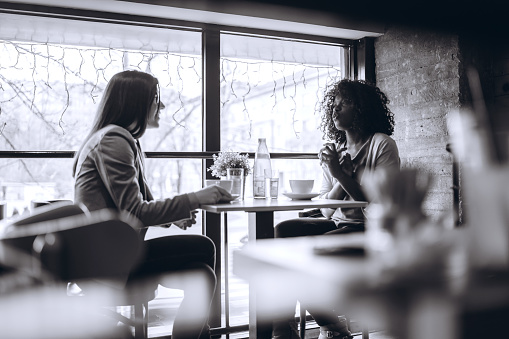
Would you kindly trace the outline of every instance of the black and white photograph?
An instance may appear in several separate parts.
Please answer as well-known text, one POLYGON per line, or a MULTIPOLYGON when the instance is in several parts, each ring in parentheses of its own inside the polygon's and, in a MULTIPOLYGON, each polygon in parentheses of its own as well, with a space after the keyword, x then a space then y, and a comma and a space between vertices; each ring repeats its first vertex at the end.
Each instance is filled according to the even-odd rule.
POLYGON ((495 339, 509 337, 509 18, 509 2, 497 0, 385 1, 357 0, 0 0, 0 339, 495 339))

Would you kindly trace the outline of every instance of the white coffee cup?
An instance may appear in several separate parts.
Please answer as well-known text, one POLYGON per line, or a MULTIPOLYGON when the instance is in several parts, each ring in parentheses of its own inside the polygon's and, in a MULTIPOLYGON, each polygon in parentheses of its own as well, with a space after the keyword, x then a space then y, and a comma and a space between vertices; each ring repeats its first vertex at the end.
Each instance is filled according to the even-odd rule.
POLYGON ((290 186, 293 193, 303 194, 306 193, 311 193, 312 190, 314 185, 314 180, 299 179, 297 180, 289 180, 290 186))

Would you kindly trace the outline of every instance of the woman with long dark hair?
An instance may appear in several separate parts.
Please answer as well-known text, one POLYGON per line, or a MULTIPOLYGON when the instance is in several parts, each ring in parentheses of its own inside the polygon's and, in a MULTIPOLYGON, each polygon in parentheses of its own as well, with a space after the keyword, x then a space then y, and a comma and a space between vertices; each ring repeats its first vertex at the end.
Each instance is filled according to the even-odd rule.
MULTIPOLYGON (((144 157, 138 139, 150 128, 158 128, 160 109, 165 107, 160 98, 158 80, 150 74, 137 71, 123 71, 113 76, 106 88, 99 106, 93 126, 76 156, 74 165, 75 189, 75 203, 83 203, 90 211, 109 208, 127 211, 137 218, 146 226, 157 226, 168 227, 172 224, 185 229, 195 223, 195 211, 200 205, 234 200, 229 192, 218 186, 210 186, 201 190, 164 199, 154 199, 144 176, 144 157)), ((144 241, 145 253, 143 260, 130 275, 129 281, 142 281, 155 290, 158 284, 172 288, 180 288, 184 290, 184 297, 175 320, 172 334, 172 338, 210 338, 210 332, 207 323, 210 304, 216 285, 216 277, 214 272, 215 258, 215 246, 209 238, 201 235, 173 235, 144 241), (180 279, 165 273, 190 271, 196 278, 192 285, 185 278, 180 279)), ((144 238, 146 228, 139 231, 144 238)))
MULTIPOLYGON (((326 93, 322 103, 323 112, 321 126, 325 141, 329 141, 319 152, 319 157, 323 170, 323 178, 320 194, 321 198, 346 200, 369 201, 362 186, 367 174, 380 170, 389 171, 399 171, 400 163, 398 148, 391 136, 394 130, 394 117, 388 106, 389 101, 386 95, 377 87, 366 82, 344 79, 332 85, 326 93)), ((331 234, 340 234, 364 231, 365 221, 363 208, 339 208, 337 209, 321 209, 322 218, 302 218, 283 221, 276 226, 274 235, 278 238, 331 234)), ((342 319, 332 312, 308 309, 320 327, 320 339, 329 338, 350 338, 351 335, 342 319)), ((274 323, 274 333, 276 338, 288 338, 296 335, 292 321, 289 314, 274 323)))

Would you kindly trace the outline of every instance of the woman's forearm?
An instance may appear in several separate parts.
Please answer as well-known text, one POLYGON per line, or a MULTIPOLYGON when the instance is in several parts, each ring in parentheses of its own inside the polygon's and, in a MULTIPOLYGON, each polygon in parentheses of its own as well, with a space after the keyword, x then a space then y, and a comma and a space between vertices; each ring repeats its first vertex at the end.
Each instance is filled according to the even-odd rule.
POLYGON ((346 195, 346 193, 342 186, 341 186, 339 182, 336 182, 333 187, 324 197, 328 199, 332 199, 343 200, 346 195))
POLYGON ((351 177, 345 174, 346 175, 336 176, 336 178, 343 191, 350 196, 353 200, 360 201, 366 201, 366 197, 364 193, 360 184, 351 177))
MULTIPOLYGON (((322 195, 322 198, 330 199, 334 199, 341 200, 345 198, 346 194, 346 193, 338 182, 336 182, 332 187, 332 189, 328 192, 322 195)), ((321 211, 324 217, 325 216, 329 220, 336 210, 337 209, 323 208, 322 207, 321 211)))

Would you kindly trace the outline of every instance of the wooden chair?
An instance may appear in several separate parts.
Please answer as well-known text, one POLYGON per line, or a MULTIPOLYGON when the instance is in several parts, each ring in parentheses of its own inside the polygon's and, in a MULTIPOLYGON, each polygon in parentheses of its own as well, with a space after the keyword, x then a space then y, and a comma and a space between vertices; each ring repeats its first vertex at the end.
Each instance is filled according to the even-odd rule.
POLYGON ((108 297, 102 305, 98 305, 98 310, 108 313, 124 323, 135 327, 134 338, 147 338, 148 301, 155 297, 155 291, 147 291, 134 286, 124 286, 129 273, 138 261, 142 252, 142 241, 137 230, 141 225, 139 221, 126 213, 109 210, 89 212, 83 207, 67 202, 59 202, 54 204, 36 208, 32 215, 15 220, 7 229, 3 242, 34 255, 39 258, 45 268, 61 281, 78 283, 83 292, 77 300, 85 298, 93 299, 95 291, 107 292, 108 297), (125 317, 113 312, 107 312, 105 306, 123 306, 132 305, 135 311, 135 320, 125 317))

